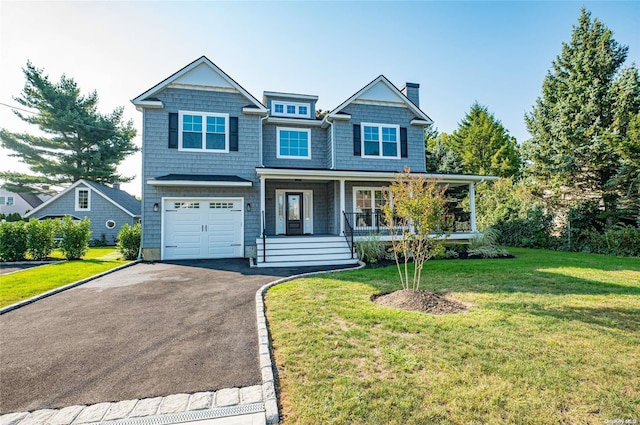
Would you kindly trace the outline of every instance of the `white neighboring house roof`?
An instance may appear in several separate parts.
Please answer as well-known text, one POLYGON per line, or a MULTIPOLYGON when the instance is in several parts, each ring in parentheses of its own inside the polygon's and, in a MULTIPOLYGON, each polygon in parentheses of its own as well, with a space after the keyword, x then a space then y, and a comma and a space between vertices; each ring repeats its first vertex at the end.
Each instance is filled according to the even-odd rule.
POLYGON ((426 125, 434 123, 425 113, 410 100, 394 85, 383 75, 381 75, 365 86, 328 114, 328 118, 335 118, 340 119, 342 114, 339 113, 350 104, 358 101, 367 102, 380 102, 381 104, 398 105, 405 106, 411 110, 419 119, 425 121, 426 125))
POLYGON ((205 56, 203 56, 183 68, 135 98, 130 101, 139 108, 164 108, 161 101, 152 97, 169 86, 178 87, 238 92, 245 96, 260 112, 267 113, 266 107, 240 85, 205 56))
MULTIPOLYGON (((100 188, 105 186, 82 179, 80 179, 64 190, 47 200, 36 208, 25 214, 24 218, 29 218, 42 209, 54 202, 58 199, 78 186, 82 184, 86 186, 112 204, 119 208, 132 217, 140 217, 139 213, 137 214, 131 211, 120 204, 100 190, 100 188)), ((126 193, 126 192, 119 190, 116 191, 121 192, 126 193)), ((115 188, 110 190, 116 190, 115 188)))

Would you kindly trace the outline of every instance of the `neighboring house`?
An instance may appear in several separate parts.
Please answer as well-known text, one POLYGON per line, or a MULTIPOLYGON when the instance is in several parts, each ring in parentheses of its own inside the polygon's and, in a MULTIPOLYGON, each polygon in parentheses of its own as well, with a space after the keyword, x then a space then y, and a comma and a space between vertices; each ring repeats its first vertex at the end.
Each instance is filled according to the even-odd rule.
MULTIPOLYGON (((380 206, 383 201, 383 188, 408 165, 414 173, 426 173, 423 129, 433 122, 419 107, 419 84, 409 83, 399 90, 381 74, 321 119, 315 118, 318 96, 264 91, 262 103, 208 59, 204 55, 131 101, 143 114, 142 144, 143 212, 143 259, 148 260, 249 257, 256 259, 258 266, 274 266, 354 263, 351 241, 380 229, 380 206)), ((475 233, 474 185, 492 177, 434 174, 449 186, 466 186, 471 194, 471 215, 459 223, 454 238, 467 239, 475 233)))
POLYGON ((35 195, 23 193, 16 193, 0 188, 0 213, 7 215, 13 213, 17 213, 23 216, 27 212, 37 207, 50 197, 46 195, 35 195))
POLYGON ((111 187, 85 180, 78 180, 67 188, 28 213, 25 217, 38 219, 59 218, 69 215, 78 220, 87 217, 91 222, 92 239, 102 239, 103 234, 108 244, 115 244, 120 229, 125 223, 132 225, 140 221, 141 207, 141 202, 127 192, 120 190, 118 183, 111 187))

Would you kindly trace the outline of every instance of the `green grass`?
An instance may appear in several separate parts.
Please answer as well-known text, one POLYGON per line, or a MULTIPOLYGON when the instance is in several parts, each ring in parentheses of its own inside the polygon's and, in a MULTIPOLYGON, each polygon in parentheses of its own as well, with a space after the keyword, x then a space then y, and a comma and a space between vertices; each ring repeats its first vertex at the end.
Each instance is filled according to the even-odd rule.
POLYGON ((494 424, 601 424, 610 419, 640 419, 640 260, 540 250, 511 249, 517 260, 452 260, 427 262, 422 289, 446 291, 453 297, 473 305, 466 313, 438 317, 376 305, 369 301, 373 295, 400 289, 395 268, 353 271, 298 280, 275 286, 267 294, 267 313, 280 383, 284 424, 494 424))
MULTIPOLYGON (((10 305, 48 291, 103 272, 127 263, 129 261, 123 261, 116 259, 114 247, 96 247, 89 250, 84 260, 63 262, 25 270, 7 275, 0 275, 0 307, 10 305)), ((51 257, 62 259, 62 255, 55 251, 51 257)))

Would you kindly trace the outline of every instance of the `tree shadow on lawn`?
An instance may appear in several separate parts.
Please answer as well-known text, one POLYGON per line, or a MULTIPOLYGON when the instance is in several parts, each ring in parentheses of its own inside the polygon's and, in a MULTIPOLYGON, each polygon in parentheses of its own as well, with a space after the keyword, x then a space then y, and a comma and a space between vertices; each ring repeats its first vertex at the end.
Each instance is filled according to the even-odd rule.
POLYGON ((528 314, 543 317, 550 317, 564 321, 579 321, 591 325, 607 328, 632 332, 640 332, 640 309, 629 308, 593 307, 561 306, 551 306, 525 302, 507 303, 494 302, 496 303, 487 303, 483 305, 484 308, 493 309, 512 314, 528 314))

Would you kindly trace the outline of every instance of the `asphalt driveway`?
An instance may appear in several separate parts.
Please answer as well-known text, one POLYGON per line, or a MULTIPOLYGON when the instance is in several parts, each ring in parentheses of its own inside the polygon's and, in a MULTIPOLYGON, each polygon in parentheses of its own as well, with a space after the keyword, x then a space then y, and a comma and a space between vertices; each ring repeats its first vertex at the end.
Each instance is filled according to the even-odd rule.
POLYGON ((279 277, 313 270, 309 268, 293 269, 250 269, 246 260, 210 260, 172 263, 141 263, 0 316, 0 413, 5 413, 84 404, 215 390, 228 387, 241 387, 261 384, 259 366, 254 293, 263 285, 279 277))

